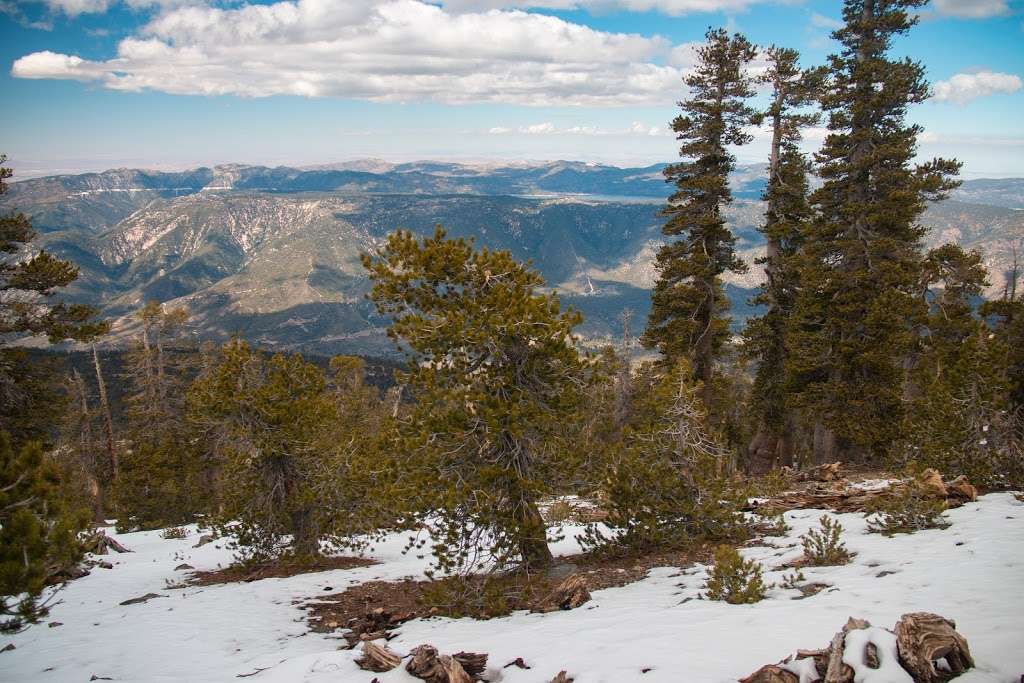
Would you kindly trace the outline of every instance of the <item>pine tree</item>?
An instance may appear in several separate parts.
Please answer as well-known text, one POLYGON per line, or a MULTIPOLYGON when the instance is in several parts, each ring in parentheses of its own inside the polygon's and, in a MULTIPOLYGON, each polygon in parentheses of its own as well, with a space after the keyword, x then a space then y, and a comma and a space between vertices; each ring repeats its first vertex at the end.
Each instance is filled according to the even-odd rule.
POLYGON ((757 370, 752 393, 754 414, 758 422, 757 432, 748 449, 753 470, 763 471, 769 467, 792 463, 795 421, 787 402, 785 386, 785 365, 788 354, 787 335, 798 285, 795 259, 801 246, 806 225, 811 216, 808 179, 809 162, 799 148, 803 128, 816 124, 821 116, 806 109, 817 97, 823 75, 820 70, 801 70, 798 64, 799 54, 793 49, 774 47, 767 48, 768 70, 763 80, 772 85, 772 101, 766 113, 772 132, 768 172, 768 183, 763 197, 767 204, 765 223, 761 230, 767 241, 766 256, 757 262, 764 265, 766 279, 759 294, 752 302, 767 307, 765 315, 750 319, 744 333, 746 351, 758 361, 757 370))
POLYGON ((333 549, 358 545, 357 533, 372 533, 382 522, 370 513, 375 497, 388 498, 382 482, 373 481, 373 452, 363 448, 368 436, 362 433, 338 435, 336 405, 320 369, 297 356, 275 355, 268 359, 239 340, 226 344, 192 384, 188 393, 190 416, 205 442, 210 444, 220 470, 219 506, 212 524, 222 534, 234 536, 241 561, 263 561, 288 556, 304 562, 319 557, 324 543, 333 549))
POLYGON ((561 311, 557 296, 537 291, 544 284, 539 275, 502 251, 477 250, 464 239, 449 239, 441 228, 422 240, 403 230, 392 234, 376 254, 363 257, 373 285, 372 298, 380 312, 393 318, 388 334, 410 353, 410 364, 399 380, 409 386, 414 402, 410 415, 399 425, 405 443, 408 495, 417 499, 416 513, 435 528, 434 554, 439 569, 448 572, 465 569, 475 561, 535 568, 552 562, 545 525, 537 506, 541 497, 556 491, 571 470, 565 427, 579 400, 580 363, 571 332, 580 321, 579 313, 561 311))
MULTIPOLYGON (((44 250, 31 255, 31 243, 35 236, 29 218, 20 213, 10 213, 0 216, 0 340, 0 454, 0 617, 11 617, 1 627, 13 628, 42 614, 38 600, 44 581, 56 568, 76 559, 79 549, 76 540, 77 531, 85 526, 87 519, 67 505, 57 468, 43 457, 43 442, 48 438, 56 419, 55 410, 62 406, 54 377, 45 363, 27 362, 25 351, 9 348, 10 343, 28 336, 45 335, 51 343, 67 339, 86 339, 104 332, 106 325, 94 320, 95 310, 88 306, 53 303, 54 291, 75 281, 79 270, 71 263, 56 258, 44 250)), ((13 172, 3 165, 7 158, 0 155, 0 195, 7 191, 6 181, 13 172)))
POLYGON ((195 515, 208 509, 211 496, 206 469, 210 464, 199 451, 199 443, 186 418, 185 393, 187 378, 196 362, 194 349, 188 346, 183 333, 188 314, 182 309, 166 310, 159 302, 150 301, 136 315, 140 327, 138 338, 129 350, 126 362, 129 393, 126 399, 125 433, 131 449, 122 460, 116 487, 119 529, 156 528, 193 522, 195 515))
POLYGON ((913 340, 912 329, 920 304, 916 290, 920 279, 922 227, 916 222, 929 200, 941 199, 953 186, 959 163, 940 159, 912 167, 920 127, 906 124, 907 106, 924 101, 929 95, 922 65, 909 59, 893 60, 887 56, 893 37, 907 33, 918 20, 908 12, 924 5, 927 0, 845 0, 843 14, 845 26, 832 33, 843 49, 830 58, 830 80, 820 101, 828 116, 829 134, 816 158, 823 185, 810 198, 817 215, 809 228, 801 258, 788 376, 795 404, 806 413, 814 426, 813 448, 816 461, 866 459, 883 455, 898 436, 906 362, 913 340))
POLYGON ((725 222, 722 209, 733 200, 727 178, 736 161, 727 148, 748 143, 752 137, 744 130, 757 116, 745 101, 754 94, 753 81, 745 70, 757 51, 744 37, 721 30, 708 30, 706 43, 698 50, 698 62, 694 72, 684 80, 690 91, 689 98, 679 103, 683 113, 671 123, 681 143, 680 156, 687 160, 665 168, 666 179, 677 188, 662 212, 668 219, 661 232, 672 239, 660 248, 655 263, 660 274, 653 292, 647 330, 643 338, 644 345, 659 349, 671 367, 682 358, 690 358, 695 377, 703 382, 704 400, 710 404, 715 357, 729 333, 729 319, 724 315, 728 305, 723 292, 721 277, 726 272, 743 273, 747 267, 734 251, 734 239, 725 222))

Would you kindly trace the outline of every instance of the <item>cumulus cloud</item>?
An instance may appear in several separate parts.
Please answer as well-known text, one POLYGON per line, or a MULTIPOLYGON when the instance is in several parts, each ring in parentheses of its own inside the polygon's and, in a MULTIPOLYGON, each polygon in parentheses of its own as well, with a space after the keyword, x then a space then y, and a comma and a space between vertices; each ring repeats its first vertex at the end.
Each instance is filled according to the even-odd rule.
POLYGON ((623 128, 607 128, 599 126, 582 124, 565 127, 559 127, 551 122, 542 122, 529 125, 521 126, 514 130, 508 127, 502 126, 490 128, 487 133, 494 135, 505 135, 515 132, 525 135, 574 135, 589 136, 630 135, 661 136, 670 134, 668 128, 663 126, 652 126, 638 122, 633 122, 630 126, 623 128))
POLYGON ((445 7, 457 12, 474 12, 493 9, 529 8, 544 9, 569 9, 622 10, 642 12, 654 11, 673 16, 679 16, 692 13, 725 11, 729 12, 742 11, 753 5, 766 3, 779 0, 439 0, 445 7))
POLYGON ((999 93, 1013 93, 1022 89, 1022 79, 1016 75, 987 71, 976 73, 958 73, 948 80, 936 82, 933 87, 933 99, 942 102, 950 102, 962 105, 979 98, 999 93))
POLYGON ((274 95, 331 96, 379 101, 497 102, 530 105, 608 105, 669 104, 679 96, 681 69, 664 63, 672 48, 664 38, 601 31, 550 16, 513 10, 456 14, 422 0, 286 0, 269 5, 248 5, 227 9, 205 6, 183 6, 161 12, 134 36, 121 40, 115 57, 101 62, 47 52, 27 55, 14 62, 11 73, 16 77, 93 80, 110 89, 130 91, 153 90, 176 94, 233 95, 257 97, 274 95))
POLYGON ((1009 11, 1008 0, 934 0, 933 7, 934 11, 942 15, 963 18, 985 18, 1006 15, 1009 11))
POLYGON ((31 0, 37 4, 44 4, 51 12, 63 14, 69 17, 73 18, 83 14, 99 14, 104 13, 114 5, 121 3, 133 9, 164 8, 192 5, 205 4, 204 0, 31 0))

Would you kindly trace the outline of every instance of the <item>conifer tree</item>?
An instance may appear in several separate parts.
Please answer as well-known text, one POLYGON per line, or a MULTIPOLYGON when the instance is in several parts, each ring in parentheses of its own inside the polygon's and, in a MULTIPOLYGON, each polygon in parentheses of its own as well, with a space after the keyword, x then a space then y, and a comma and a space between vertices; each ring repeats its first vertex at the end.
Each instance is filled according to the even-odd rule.
POLYGON ((572 470, 565 426, 579 399, 580 363, 571 332, 580 321, 579 313, 561 310, 556 295, 538 292, 544 281, 504 251, 477 250, 464 239, 449 239, 440 227, 432 236, 420 239, 405 231, 394 232, 376 254, 363 257, 373 285, 372 298, 380 312, 393 318, 388 334, 410 354, 410 364, 399 380, 409 386, 415 406, 399 426, 408 457, 404 460, 409 496, 417 498, 417 514, 434 527, 434 553, 439 569, 448 572, 463 570, 477 563, 534 568, 551 563, 545 524, 537 507, 541 497, 556 491, 572 470))
MULTIPOLYGON (((86 339, 105 330, 105 324, 95 321, 92 307, 52 302, 54 291, 73 282, 79 271, 72 263, 55 258, 45 250, 31 255, 31 243, 35 236, 30 220, 21 213, 10 213, 0 216, 0 362, 0 474, 0 619, 0 628, 15 628, 43 613, 38 601, 45 579, 57 568, 76 559, 79 549, 75 536, 88 520, 67 505, 57 468, 44 458, 42 445, 53 425, 55 407, 61 406, 52 376, 39 364, 26 362, 24 352, 9 347, 9 343, 25 336, 45 335, 52 343, 66 339, 86 339)), ((12 170, 3 165, 7 157, 0 156, 0 194, 6 192, 5 180, 12 176, 12 170)))
POLYGON ((765 114, 772 131, 768 171, 768 183, 763 197, 767 204, 765 223, 761 230, 767 240, 766 256, 757 262, 764 265, 766 280, 753 302, 767 307, 765 315, 750 319, 744 334, 746 349, 758 362, 752 394, 754 413, 758 421, 757 432, 748 449, 753 469, 762 471, 773 465, 791 464, 795 421, 787 402, 785 387, 785 366, 788 353, 787 336, 798 282, 795 258, 802 243, 806 224, 811 216, 808 179, 809 161, 799 149, 803 129, 818 122, 821 116, 806 109, 817 97, 823 75, 820 70, 801 70, 798 64, 799 55, 794 49, 774 47, 767 48, 768 70, 763 80, 772 86, 772 101, 765 114))
POLYGON ((362 448, 366 434, 346 434, 343 438, 331 427, 337 423, 336 405, 320 369, 297 356, 275 355, 268 359, 241 341, 227 342, 191 386, 187 395, 191 418, 218 460, 222 485, 213 525, 223 534, 235 536, 239 560, 262 561, 287 556, 304 562, 318 558, 325 544, 334 548, 358 545, 357 534, 376 530, 382 521, 370 514, 374 497, 387 498, 387 490, 370 478, 376 470, 366 464, 375 454, 362 448))
POLYGON ((720 279, 725 272, 744 273, 747 265, 734 253, 734 237, 726 225, 722 209, 733 200, 727 178, 736 161, 727 148, 748 143, 752 137, 744 130, 756 117, 756 112, 745 103, 754 93, 752 78, 745 71, 757 51, 744 37, 720 29, 707 32, 705 44, 697 50, 698 60, 694 73, 685 79, 690 96, 679 104, 684 112, 673 120, 672 127, 681 143, 680 156, 686 160, 665 168, 666 179, 676 187, 662 213, 668 219, 661 232, 671 239, 658 252, 655 264, 660 274, 654 289, 644 344, 659 349, 671 367, 684 357, 691 361, 695 377, 703 382, 704 400, 710 399, 715 357, 728 336, 729 320, 725 315, 728 306, 720 279))
POLYGON ((800 289, 794 306, 796 319, 788 373, 795 401, 814 425, 813 449, 815 460, 866 459, 883 455, 898 435, 906 361, 913 339, 912 328, 920 303, 915 291, 920 278, 922 228, 917 221, 929 200, 941 199, 953 186, 959 163, 938 159, 913 167, 919 126, 906 124, 907 107, 925 100, 929 94, 922 65, 909 59, 895 60, 887 55, 893 38, 908 32, 918 20, 910 14, 928 0, 845 0, 843 14, 845 25, 832 34, 843 48, 829 59, 830 80, 819 103, 828 115, 829 134, 816 158, 823 185, 810 197, 817 216, 808 229, 800 267, 800 289))
POLYGON ((116 486, 119 529, 154 528, 187 523, 206 509, 211 495, 205 470, 210 464, 198 450, 198 442, 186 418, 185 396, 188 376, 196 362, 194 349, 189 347, 183 335, 188 314, 182 309, 167 310, 158 302, 150 301, 135 314, 140 326, 138 337, 130 348, 126 361, 129 392, 126 399, 125 431, 131 450, 124 456, 116 486))

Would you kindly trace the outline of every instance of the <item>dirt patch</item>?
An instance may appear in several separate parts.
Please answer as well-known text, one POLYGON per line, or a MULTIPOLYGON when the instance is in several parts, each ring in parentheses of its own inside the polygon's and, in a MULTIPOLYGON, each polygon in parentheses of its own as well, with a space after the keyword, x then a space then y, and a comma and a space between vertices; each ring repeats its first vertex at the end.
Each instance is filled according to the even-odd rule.
POLYGON ((585 554, 557 558, 553 570, 547 574, 513 575, 497 578, 473 577, 459 581, 441 579, 433 580, 372 581, 354 586, 340 593, 323 596, 305 606, 311 630, 322 633, 346 630, 350 646, 357 644, 361 637, 388 637, 390 630, 411 619, 438 616, 490 619, 523 609, 546 611, 546 600, 569 574, 583 575, 590 591, 626 585, 645 578, 649 570, 656 567, 686 567, 698 562, 709 562, 712 554, 711 546, 699 546, 686 551, 654 553, 637 557, 609 558, 585 554))
POLYGON ((379 562, 367 558, 340 556, 342 557, 323 557, 313 562, 299 562, 292 560, 281 560, 258 564, 232 565, 222 569, 207 571, 196 571, 189 578, 186 585, 197 586, 242 582, 250 582, 270 578, 284 578, 301 574, 321 572, 330 570, 347 569, 370 566, 379 562))

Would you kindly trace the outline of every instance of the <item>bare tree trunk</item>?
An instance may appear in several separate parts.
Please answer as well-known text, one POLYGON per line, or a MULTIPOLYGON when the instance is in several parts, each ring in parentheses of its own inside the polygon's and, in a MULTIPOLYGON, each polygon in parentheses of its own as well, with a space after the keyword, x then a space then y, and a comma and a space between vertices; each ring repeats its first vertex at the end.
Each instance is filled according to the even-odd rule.
POLYGON ((823 421, 820 417, 815 423, 814 427, 813 444, 813 460, 815 464, 822 464, 835 461, 836 449, 836 437, 834 431, 825 426, 823 421))
POLYGON ((90 411, 85 383, 77 369, 73 369, 73 382, 76 390, 79 395, 81 416, 81 423, 79 433, 79 453, 80 465, 86 478, 86 486, 92 500, 93 516, 95 521, 102 521, 104 505, 102 493, 96 473, 94 446, 94 441, 92 433, 90 411))
POLYGON ((629 350, 631 342, 629 326, 633 312, 628 308, 622 311, 623 335, 621 351, 622 365, 616 378, 615 389, 614 425, 616 434, 620 435, 629 418, 631 393, 631 368, 629 356, 629 350))
POLYGON ((119 466, 118 456, 115 447, 112 417, 106 387, 101 368, 96 344, 92 342, 91 346, 99 393, 100 405, 103 414, 107 449, 111 471, 111 481, 117 481, 119 466))

